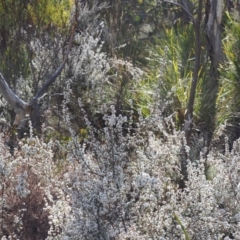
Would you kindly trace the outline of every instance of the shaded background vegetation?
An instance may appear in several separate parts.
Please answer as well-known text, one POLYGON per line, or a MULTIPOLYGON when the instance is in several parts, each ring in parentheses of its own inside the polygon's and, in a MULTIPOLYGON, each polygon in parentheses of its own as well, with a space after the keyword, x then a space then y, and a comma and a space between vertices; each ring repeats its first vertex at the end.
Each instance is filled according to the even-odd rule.
MULTIPOLYGON (((186 112, 188 107, 190 90, 194 72, 196 36, 191 16, 197 20, 198 1, 180 1, 173 4, 166 1, 143 0, 139 1, 116 1, 97 3, 93 1, 80 1, 81 4, 90 9, 96 5, 96 15, 93 19, 95 26, 104 21, 104 25, 101 35, 101 39, 104 43, 102 50, 107 52, 108 56, 128 59, 148 73, 141 82, 134 83, 124 71, 124 66, 118 66, 123 70, 121 75, 108 91, 112 91, 111 98, 105 101, 113 101, 119 113, 129 111, 128 99, 132 99, 135 110, 140 108, 144 116, 149 114, 156 99, 172 100, 165 114, 176 113, 176 119, 180 128, 183 126, 186 112)), ((0 62, 1 70, 13 89, 18 92, 26 99, 31 95, 34 95, 41 85, 41 83, 61 61, 57 56, 63 48, 69 33, 69 27, 68 23, 71 10, 74 5, 73 1, 43 1, 0 1, 0 15, 1 19, 0 32, 1 37, 0 44, 1 57, 0 62), (42 68, 37 71, 32 65, 32 61, 35 57, 30 45, 33 38, 39 38, 42 44, 48 45, 52 52, 53 66, 49 68, 48 63, 42 60, 42 68), (21 92, 18 86, 21 83, 21 92)), ((227 0, 223 13, 223 20, 221 24, 221 37, 223 42, 224 60, 217 69, 213 69, 208 43, 206 39, 206 6, 202 6, 202 16, 200 28, 200 42, 202 50, 199 69, 194 108, 194 123, 206 136, 210 140, 215 128, 227 119, 234 136, 238 131, 238 101, 236 100, 238 88, 237 80, 239 70, 237 54, 239 50, 238 41, 238 4, 227 0)), ((87 98, 88 90, 84 83, 84 79, 79 79, 79 86, 76 86, 75 96, 82 95, 82 99, 87 98)), ((61 93, 65 87, 64 80, 60 79, 56 85, 49 91, 61 93)), ((88 28, 84 19, 81 19, 77 31, 81 32, 88 28)), ((54 99, 57 107, 61 104, 62 99, 60 95, 54 99)))

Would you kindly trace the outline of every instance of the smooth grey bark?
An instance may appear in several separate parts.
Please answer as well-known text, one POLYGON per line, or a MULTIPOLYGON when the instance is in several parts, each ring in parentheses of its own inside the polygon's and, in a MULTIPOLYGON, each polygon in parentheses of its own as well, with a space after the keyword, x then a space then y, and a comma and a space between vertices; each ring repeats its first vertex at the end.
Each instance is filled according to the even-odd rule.
POLYGON ((206 16, 206 24, 205 28, 207 41, 207 46, 206 46, 209 53, 210 59, 213 65, 212 67, 216 69, 218 67, 219 63, 224 61, 224 57, 222 49, 221 34, 221 29, 222 17, 224 6, 224 0, 207 0, 206 3, 206 10, 205 8, 206 16))
MULTIPOLYGON (((206 49, 208 53, 211 63, 211 67, 210 69, 208 83, 206 85, 210 86, 210 89, 207 88, 208 94, 202 94, 205 96, 211 96, 211 101, 210 106, 202 106, 208 111, 207 107, 211 108, 210 111, 210 115, 211 123, 207 123, 212 125, 215 117, 215 105, 218 87, 218 69, 219 63, 224 61, 224 57, 222 48, 221 35, 221 29, 222 17, 224 6, 224 0, 205 0, 205 26, 204 26, 207 42, 206 49)), ((195 62, 192 82, 190 91, 190 95, 187 110, 185 116, 185 131, 186 135, 187 143, 190 144, 191 132, 192 134, 193 118, 194 104, 198 80, 198 76, 201 65, 201 34, 202 30, 201 25, 203 6, 203 1, 199 0, 197 17, 194 23, 195 37, 195 62)))
POLYGON ((222 46, 222 17, 224 10, 226 2, 225 0, 207 0, 205 7, 205 28, 206 44, 206 48, 210 62, 210 68, 205 79, 203 79, 202 90, 202 104, 200 112, 201 112, 203 124, 202 129, 206 134, 206 141, 210 144, 212 137, 216 124, 216 105, 219 87, 219 77, 220 77, 218 68, 220 63, 224 62, 224 56, 222 46))

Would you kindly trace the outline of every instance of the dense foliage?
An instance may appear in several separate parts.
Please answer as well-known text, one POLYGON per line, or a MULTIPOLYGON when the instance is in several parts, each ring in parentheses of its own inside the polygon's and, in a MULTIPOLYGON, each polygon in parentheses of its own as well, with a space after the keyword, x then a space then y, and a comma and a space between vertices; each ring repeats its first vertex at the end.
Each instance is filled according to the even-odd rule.
POLYGON ((64 239, 115 240, 130 239, 240 239, 240 187, 239 74, 240 29, 238 21, 238 5, 228 0, 222 13, 221 36, 224 60, 217 62, 204 31, 207 8, 201 7, 200 1, 156 1, 152 0, 124 1, 115 0, 98 2, 80 0, 44 1, 10 1, 1 0, 0 6, 0 68, 14 92, 26 101, 35 95, 45 81, 63 62, 72 30, 74 35, 66 66, 57 79, 39 101, 39 117, 36 129, 31 120, 25 129, 13 129, 8 122, 12 121, 14 113, 5 100, 1 97, 0 170, 0 239, 64 239), (194 98, 193 115, 189 119, 189 104, 193 83, 197 76, 194 98), (199 59, 199 70, 195 62, 199 59), (198 30, 197 19, 200 24, 198 30))

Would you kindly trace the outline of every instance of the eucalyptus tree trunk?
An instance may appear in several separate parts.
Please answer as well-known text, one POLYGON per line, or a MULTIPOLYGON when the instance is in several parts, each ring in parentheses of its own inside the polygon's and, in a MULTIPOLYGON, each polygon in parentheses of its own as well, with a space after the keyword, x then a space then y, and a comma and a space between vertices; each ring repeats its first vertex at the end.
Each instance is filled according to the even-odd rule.
POLYGON ((206 7, 205 11, 206 17, 206 24, 205 28, 207 41, 207 49, 209 53, 210 58, 212 65, 212 69, 213 67, 216 71, 220 62, 223 62, 224 58, 223 55, 221 37, 221 31, 222 15, 224 7, 224 0, 207 0, 206 3, 206 7))
MULTIPOLYGON (((211 129, 212 125, 214 125, 215 115, 215 109, 218 87, 218 77, 219 79, 218 69, 219 63, 223 61, 224 59, 222 48, 221 35, 221 29, 222 15, 224 7, 224 0, 205 0, 205 21, 204 26, 206 38, 206 47, 211 65, 208 76, 209 76, 203 86, 202 92, 204 97, 208 99, 202 99, 203 111, 209 115, 206 125, 211 129)), ((203 5, 203 1, 199 0, 197 17, 193 21, 195 33, 195 62, 192 82, 190 91, 190 95, 187 110, 185 116, 185 131, 186 135, 187 143, 190 144, 191 137, 193 124, 193 120, 194 104, 199 75, 199 71, 201 67, 202 63, 201 58, 201 47, 202 49, 201 41, 202 23, 201 25, 202 17, 203 5)))
POLYGON ((201 118, 204 123, 203 129, 206 134, 207 132, 206 139, 209 145, 216 126, 216 103, 218 94, 219 86, 219 73, 218 68, 220 63, 224 61, 224 56, 222 48, 222 38, 221 34, 222 26, 222 17, 224 6, 226 2, 223 0, 207 0, 205 7, 205 23, 206 47, 207 52, 210 63, 210 68, 204 80, 203 78, 202 91, 202 101, 201 112, 202 118, 201 118))

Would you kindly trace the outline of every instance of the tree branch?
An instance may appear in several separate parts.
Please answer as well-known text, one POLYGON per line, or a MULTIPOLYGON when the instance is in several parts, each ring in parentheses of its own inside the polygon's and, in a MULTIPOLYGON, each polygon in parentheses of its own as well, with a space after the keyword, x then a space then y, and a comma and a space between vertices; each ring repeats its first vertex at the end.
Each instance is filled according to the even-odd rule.
POLYGON ((34 97, 32 101, 31 100, 31 104, 33 104, 46 92, 49 87, 56 79, 61 73, 64 68, 67 61, 70 50, 74 39, 74 36, 76 27, 76 23, 74 23, 74 26, 73 26, 71 35, 67 49, 67 51, 64 59, 61 65, 60 66, 52 76, 46 81, 42 87, 37 93, 34 97))
POLYGON ((172 4, 180 7, 188 14, 194 25, 195 25, 195 20, 193 16, 186 7, 181 4, 174 2, 166 0, 163 0, 163 2, 172 4))
POLYGON ((4 98, 8 103, 15 111, 17 113, 19 112, 19 108, 23 110, 26 107, 27 103, 25 102, 14 93, 9 86, 3 76, 1 72, 0 73, 0 92, 3 96, 4 98))

